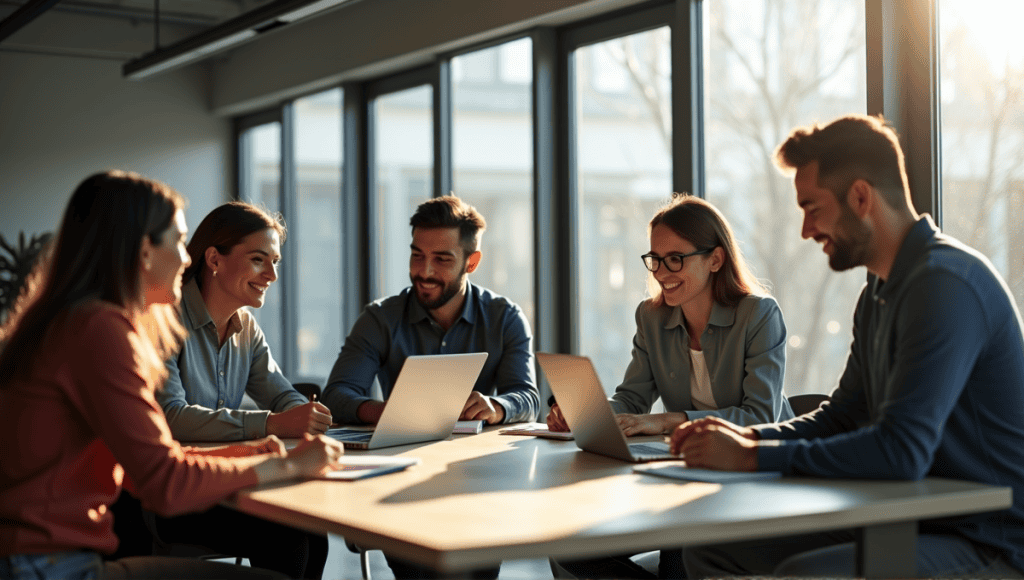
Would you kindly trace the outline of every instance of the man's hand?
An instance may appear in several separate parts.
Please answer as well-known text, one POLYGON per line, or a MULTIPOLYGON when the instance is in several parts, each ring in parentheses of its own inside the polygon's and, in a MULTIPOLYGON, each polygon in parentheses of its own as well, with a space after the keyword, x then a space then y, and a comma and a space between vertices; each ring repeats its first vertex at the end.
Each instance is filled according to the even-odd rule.
POLYGON ((279 413, 273 413, 267 418, 266 427, 267 434, 285 438, 301 437, 306 433, 317 434, 326 432, 331 424, 331 413, 328 408, 318 402, 310 402, 279 413))
POLYGON ((461 420, 484 420, 489 424, 494 424, 501 423, 505 416, 504 407, 499 403, 495 403, 492 398, 484 395, 477 391, 473 391, 470 395, 465 405, 459 418, 461 420))
POLYGON ((546 421, 549 430, 553 432, 569 432, 570 429, 557 403, 555 403, 547 416, 546 421))
POLYGON ((663 413, 659 414, 617 414, 615 418, 619 427, 626 436, 643 435, 658 435, 669 431, 687 420, 686 413, 663 413))
POLYGON ((752 429, 735 425, 718 417, 707 417, 695 421, 682 424, 671 434, 670 447, 671 452, 684 458, 688 466, 733 471, 757 471, 757 458, 758 436, 752 429))

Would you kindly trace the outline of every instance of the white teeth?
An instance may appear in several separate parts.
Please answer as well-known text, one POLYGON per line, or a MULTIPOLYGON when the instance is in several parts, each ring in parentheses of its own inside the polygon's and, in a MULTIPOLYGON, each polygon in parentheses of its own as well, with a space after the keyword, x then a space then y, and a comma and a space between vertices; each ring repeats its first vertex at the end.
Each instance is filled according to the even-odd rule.
POLYGON ((265 292, 269 286, 261 286, 254 284, 250 283, 249 285, 256 290, 261 293, 265 292))
POLYGON ((679 286, 681 284, 677 282, 678 283, 664 284, 663 283, 663 288, 666 290, 671 290, 679 286))

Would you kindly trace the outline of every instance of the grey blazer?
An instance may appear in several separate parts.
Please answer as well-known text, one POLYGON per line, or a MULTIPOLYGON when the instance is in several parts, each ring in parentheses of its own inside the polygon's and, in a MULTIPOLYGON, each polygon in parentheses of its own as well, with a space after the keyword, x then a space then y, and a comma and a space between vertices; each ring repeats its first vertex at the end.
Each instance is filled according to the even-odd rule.
POLYGON ((633 341, 632 359, 610 402, 616 413, 647 414, 660 395, 667 412, 686 412, 690 420, 708 416, 717 416, 739 425, 750 425, 782 421, 792 418, 793 414, 783 390, 785 362, 786 328, 780 308, 774 298, 750 295, 733 308, 714 303, 707 327, 700 338, 712 385, 712 392, 719 409, 711 411, 696 411, 691 400, 690 376, 691 364, 683 313, 680 307, 654 306, 650 300, 643 301, 636 310, 637 331, 633 341))

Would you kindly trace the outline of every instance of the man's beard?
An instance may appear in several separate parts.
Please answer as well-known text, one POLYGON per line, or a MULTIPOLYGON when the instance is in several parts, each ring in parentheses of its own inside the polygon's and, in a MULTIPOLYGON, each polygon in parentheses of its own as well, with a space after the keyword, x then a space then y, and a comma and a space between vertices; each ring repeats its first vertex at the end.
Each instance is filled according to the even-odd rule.
POLYGON ((465 282, 465 270, 464 272, 448 285, 444 285, 441 280, 434 278, 429 278, 411 277, 414 286, 413 289, 417 300, 425 310, 433 310, 441 307, 448 303, 461 289, 465 282), (441 285, 441 292, 437 299, 426 301, 422 298, 416 284, 418 283, 435 283, 441 285))
POLYGON ((856 219, 849 209, 845 208, 839 221, 845 235, 840 236, 838 231, 834 237, 828 237, 835 248, 829 258, 829 265, 834 271, 841 272, 866 264, 870 256, 870 230, 856 219))

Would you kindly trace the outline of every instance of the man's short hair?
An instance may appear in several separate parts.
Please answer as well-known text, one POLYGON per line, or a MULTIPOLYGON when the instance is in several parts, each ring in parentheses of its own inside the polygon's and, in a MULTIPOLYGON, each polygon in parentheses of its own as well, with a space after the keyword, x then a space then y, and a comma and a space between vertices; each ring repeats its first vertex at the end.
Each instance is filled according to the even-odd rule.
POLYGON ((818 185, 832 191, 840 201, 844 201, 848 190, 857 179, 863 179, 877 189, 888 204, 896 210, 911 206, 904 156, 896 132, 886 124, 882 116, 850 115, 839 118, 824 126, 818 124, 796 128, 775 152, 775 164, 786 174, 814 162, 818 162, 818 185))
POLYGON ((432 229, 443 229, 458 228, 460 242, 467 256, 478 250, 481 234, 486 228, 486 223, 482 215, 472 206, 464 202, 453 194, 440 197, 433 198, 420 204, 417 208, 410 221, 413 231, 417 228, 432 229))

